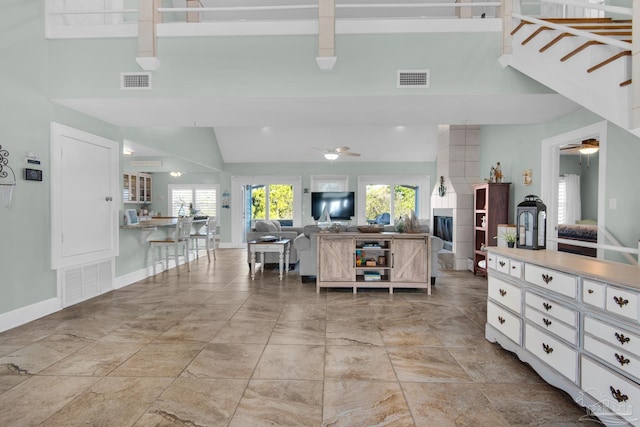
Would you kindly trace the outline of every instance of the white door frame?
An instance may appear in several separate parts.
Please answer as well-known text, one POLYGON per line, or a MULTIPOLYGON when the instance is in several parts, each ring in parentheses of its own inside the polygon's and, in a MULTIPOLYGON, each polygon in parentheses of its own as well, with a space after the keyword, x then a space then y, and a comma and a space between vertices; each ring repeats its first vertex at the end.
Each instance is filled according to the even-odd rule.
MULTIPOLYGON (((607 121, 602 121, 597 123, 543 140, 541 146, 541 198, 547 206, 547 249, 557 250, 557 226, 559 171, 560 154, 559 148, 564 145, 581 141, 588 138, 594 137, 599 140, 598 165, 598 245, 604 244, 604 233, 599 231, 605 229, 605 205, 606 173, 607 121)), ((603 257, 603 250, 598 247, 597 254, 598 258, 603 257)))
POLYGON ((245 216, 244 207, 243 187, 246 185, 261 184, 292 184, 294 193, 294 209, 293 226, 301 226, 302 198, 302 180, 300 176, 266 176, 231 176, 231 212, 233 212, 231 224, 232 229, 231 234, 231 247, 236 248, 243 248, 247 245, 244 241, 244 220, 245 216))

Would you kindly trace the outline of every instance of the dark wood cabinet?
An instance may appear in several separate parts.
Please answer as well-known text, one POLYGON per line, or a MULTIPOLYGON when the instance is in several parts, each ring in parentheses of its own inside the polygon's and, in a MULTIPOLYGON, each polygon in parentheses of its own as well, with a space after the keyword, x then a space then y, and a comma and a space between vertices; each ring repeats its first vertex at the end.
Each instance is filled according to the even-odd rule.
POLYGON ((509 222, 509 203, 510 183, 487 183, 474 186, 474 274, 481 274, 486 275, 486 259, 487 257, 486 246, 497 246, 497 228, 498 224, 504 224, 509 222))

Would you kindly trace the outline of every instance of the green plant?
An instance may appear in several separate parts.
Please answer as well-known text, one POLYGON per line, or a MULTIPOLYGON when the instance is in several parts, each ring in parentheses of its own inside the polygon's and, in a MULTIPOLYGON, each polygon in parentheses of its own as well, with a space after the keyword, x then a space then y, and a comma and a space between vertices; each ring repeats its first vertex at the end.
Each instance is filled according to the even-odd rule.
MULTIPOLYGON (((516 233, 511 231, 507 231, 500 234, 500 236, 508 243, 515 243, 517 238, 516 233)), ((497 239, 498 237, 499 236, 495 236, 494 239, 497 239)))

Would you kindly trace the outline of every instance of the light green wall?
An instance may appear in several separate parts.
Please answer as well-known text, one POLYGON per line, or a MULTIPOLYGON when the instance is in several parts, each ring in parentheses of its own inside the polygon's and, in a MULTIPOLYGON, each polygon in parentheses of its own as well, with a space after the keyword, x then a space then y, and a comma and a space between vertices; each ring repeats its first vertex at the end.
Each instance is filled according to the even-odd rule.
POLYGON ((425 34, 381 35, 345 35, 337 37, 336 46, 338 61, 332 72, 321 71, 314 60, 317 54, 317 37, 309 36, 212 37, 159 38, 158 55, 162 65, 153 74, 152 91, 120 91, 119 86, 120 72, 140 70, 135 62, 137 42, 128 39, 94 40, 54 40, 50 42, 51 62, 51 90, 53 98, 182 96, 293 96, 316 95, 326 96, 410 94, 425 93, 435 96, 454 93, 466 94, 483 93, 509 94, 514 93, 550 93, 549 89, 510 68, 503 69, 497 60, 500 54, 501 34, 493 33, 425 34), (408 91, 396 87, 397 69, 427 68, 432 72, 430 89, 408 91))
MULTIPOLYGON (((505 175, 512 181, 510 218, 512 223, 515 219, 516 206, 529 194, 540 195, 541 140, 602 121, 600 117, 583 109, 556 120, 544 124, 527 126, 483 126, 481 132, 481 144, 480 167, 487 175, 491 165, 500 160, 505 175), (533 185, 525 187, 522 183, 522 172, 527 169, 533 169, 533 185)), ((640 237, 640 230, 637 226, 637 213, 640 208, 640 196, 634 188, 635 183, 630 172, 637 169, 637 160, 640 156, 640 139, 612 124, 607 124, 607 163, 606 167, 607 179, 605 194, 605 214, 606 228, 626 247, 637 248, 640 237), (609 202, 614 197, 617 202, 617 210, 609 209, 609 202)), ((624 262, 620 256, 607 250, 605 258, 624 262)))
POLYGON ((11 206, 7 208, 0 204, 0 314, 56 297, 56 280, 55 273, 51 268, 50 236, 51 232, 49 130, 51 121, 56 121, 115 140, 119 140, 119 130, 115 127, 53 104, 49 100, 49 86, 48 45, 43 36, 44 26, 44 8, 41 0, 22 0, 3 5, 3 12, 0 16, 0 57, 3 61, 0 70, 0 146, 9 152, 9 165, 15 172, 17 181, 11 206), (25 181, 22 177, 26 152, 35 152, 40 156, 43 182, 25 181))

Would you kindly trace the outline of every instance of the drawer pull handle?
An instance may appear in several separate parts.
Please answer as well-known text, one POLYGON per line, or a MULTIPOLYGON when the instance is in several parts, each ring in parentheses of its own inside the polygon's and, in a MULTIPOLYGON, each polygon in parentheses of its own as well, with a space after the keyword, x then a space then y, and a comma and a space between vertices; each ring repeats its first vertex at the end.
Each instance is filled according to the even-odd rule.
POLYGON ((587 289, 589 290, 587 291, 589 294, 593 294, 595 292, 591 289, 587 289))
POLYGON ((543 318, 543 322, 548 328, 552 323, 552 321, 548 320, 550 319, 543 318))
POLYGON ((504 324, 506 320, 501 316, 498 316, 498 320, 500 324, 504 324))
POLYGON ((500 266, 503 267, 505 266, 503 265, 507 264, 503 261, 499 261, 500 266))
POLYGON ((504 297, 507 293, 507 291, 503 289, 499 289, 499 292, 502 297, 504 297))
POLYGON ((624 394, 618 389, 614 389, 614 387, 610 385, 610 391, 612 395, 619 403, 628 401, 628 396, 624 394))
POLYGON ((544 301, 543 306, 546 311, 549 311, 552 307, 552 305, 545 302, 544 301))
POLYGON ((515 270, 517 268, 515 267, 517 266, 513 265, 510 267, 515 270))
POLYGON ((623 298, 624 297, 618 297, 614 296, 613 298, 616 303, 621 307, 622 307, 630 302, 628 300, 623 298))
POLYGON ((616 332, 615 335, 616 338, 621 344, 622 345, 629 342, 630 340, 630 338, 624 336, 624 334, 620 334, 616 332))
POLYGON ((542 343, 543 350, 544 350, 546 354, 549 354, 553 352, 553 348, 548 345, 544 343, 542 343))
POLYGON ((630 363, 630 360, 626 358, 622 355, 620 355, 617 353, 615 353, 615 357, 619 363, 623 366, 630 363))
POLYGON ((553 277, 549 275, 545 274, 542 274, 542 278, 545 283, 546 284, 548 284, 552 281, 553 277))

